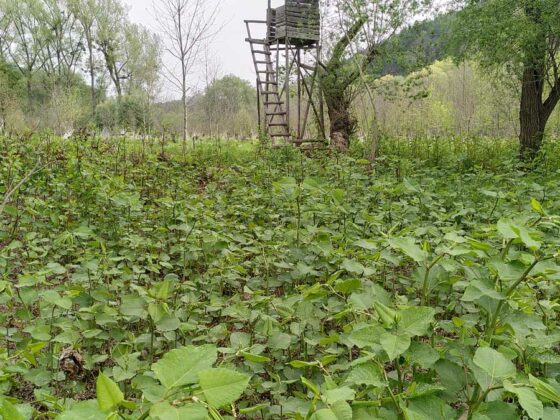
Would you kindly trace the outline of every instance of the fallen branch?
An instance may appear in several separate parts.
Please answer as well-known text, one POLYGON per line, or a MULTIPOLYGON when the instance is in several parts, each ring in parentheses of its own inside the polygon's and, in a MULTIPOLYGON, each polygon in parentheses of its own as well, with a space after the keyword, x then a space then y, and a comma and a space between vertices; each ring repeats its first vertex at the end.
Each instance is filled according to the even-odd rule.
POLYGON ((10 200, 13 194, 17 192, 31 177, 43 169, 49 163, 42 165, 39 160, 34 167, 12 188, 6 192, 1 204, 0 205, 0 216, 2 215, 6 206, 10 200))

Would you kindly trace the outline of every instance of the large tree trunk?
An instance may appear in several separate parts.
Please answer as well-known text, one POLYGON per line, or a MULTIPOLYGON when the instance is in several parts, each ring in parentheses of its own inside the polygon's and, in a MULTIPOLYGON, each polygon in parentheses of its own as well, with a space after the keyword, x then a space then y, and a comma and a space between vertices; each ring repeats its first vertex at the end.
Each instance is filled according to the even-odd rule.
POLYGON ((338 151, 347 151, 350 144, 350 137, 355 128, 356 122, 350 111, 350 101, 343 92, 335 93, 329 93, 325 92, 325 100, 327 107, 330 123, 330 130, 331 146, 338 151))
POLYGON ((361 73, 373 60, 377 53, 375 46, 370 46, 365 52, 365 58, 359 68, 351 69, 347 68, 347 60, 345 54, 346 49, 356 37, 367 21, 366 17, 359 17, 354 23, 341 37, 335 45, 330 58, 326 63, 321 65, 320 82, 327 107, 330 123, 330 131, 331 145, 335 150, 344 151, 349 149, 350 137, 356 126, 356 121, 351 112, 352 94, 350 90, 351 85, 359 78, 361 73))
POLYGON ((33 107, 32 92, 32 79, 33 75, 32 73, 32 69, 28 69, 26 77, 26 81, 27 99, 28 111, 31 111, 33 107))
POLYGON ((522 159, 527 160, 533 159, 539 151, 543 141, 545 129, 549 116, 544 105, 542 96, 544 83, 539 71, 532 67, 526 67, 523 74, 522 88, 520 108, 520 133, 519 137, 520 143, 520 154, 522 159))

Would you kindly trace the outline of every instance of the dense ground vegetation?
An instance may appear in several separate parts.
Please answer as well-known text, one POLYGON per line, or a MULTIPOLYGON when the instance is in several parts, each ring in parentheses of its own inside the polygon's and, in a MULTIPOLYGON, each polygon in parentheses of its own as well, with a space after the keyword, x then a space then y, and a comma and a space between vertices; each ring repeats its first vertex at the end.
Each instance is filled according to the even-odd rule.
POLYGON ((560 204, 559 144, 551 142, 532 172, 518 165, 516 142, 478 139, 398 140, 383 143, 382 155, 373 168, 357 143, 349 155, 319 155, 309 158, 295 149, 270 150, 251 143, 204 142, 184 154, 180 145, 151 142, 34 138, 28 142, 0 138, 0 192, 4 197, 32 172, 0 210, 0 419, 43 418, 133 419, 278 418, 347 419, 488 419, 559 419, 560 373, 558 307, 560 204))

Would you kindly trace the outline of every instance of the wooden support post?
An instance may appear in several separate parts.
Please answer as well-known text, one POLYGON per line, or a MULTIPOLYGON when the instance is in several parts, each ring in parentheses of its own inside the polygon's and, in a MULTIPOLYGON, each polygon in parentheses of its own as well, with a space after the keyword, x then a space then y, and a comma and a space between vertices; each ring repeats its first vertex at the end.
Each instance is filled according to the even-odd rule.
MULTIPOLYGON (((322 130, 323 140, 327 140, 325 125, 324 112, 324 98, 322 85, 321 81, 321 77, 318 73, 318 85, 319 107, 319 115, 320 119, 319 119, 321 130, 322 130)), ((321 61, 321 55, 322 53, 320 43, 317 46, 317 59, 316 57, 318 71, 320 71, 319 64, 321 61)))
POLYGON ((288 34, 286 34, 285 43, 285 85, 286 109, 286 118, 288 135, 290 132, 290 93, 289 91, 290 83, 289 79, 291 67, 290 64, 290 51, 288 34))
POLYGON ((256 80, 257 104, 257 106, 258 124, 259 136, 262 135, 261 112, 261 100, 260 95, 261 89, 258 77, 256 80))
POLYGON ((297 132, 297 139, 300 140, 302 139, 301 114, 302 88, 301 87, 302 80, 301 73, 301 51, 299 47, 297 47, 296 55, 297 67, 298 71, 297 72, 297 92, 298 96, 297 105, 297 117, 298 121, 297 132))

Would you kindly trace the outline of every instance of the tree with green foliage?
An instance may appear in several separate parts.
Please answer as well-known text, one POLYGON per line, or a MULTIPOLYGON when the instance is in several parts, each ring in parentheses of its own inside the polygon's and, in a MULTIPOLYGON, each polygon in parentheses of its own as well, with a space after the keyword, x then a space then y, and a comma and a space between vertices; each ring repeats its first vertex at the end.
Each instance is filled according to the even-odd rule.
POLYGON ((3 13, 6 15, 10 25, 8 33, 10 45, 8 48, 8 54, 21 73, 25 77, 26 83, 28 104, 28 108, 31 108, 32 102, 32 82, 35 70, 44 66, 44 58, 43 51, 47 44, 46 31, 44 30, 43 17, 45 12, 43 4, 38 0, 8 0, 2 3, 3 13))
POLYGON ((207 133, 213 135, 223 135, 226 129, 229 134, 235 134, 246 133, 251 130, 244 130, 243 123, 243 115, 247 115, 248 110, 252 110, 255 94, 254 89, 248 82, 233 75, 227 75, 209 85, 200 100, 200 105, 203 115, 200 119, 204 121, 205 128, 207 133))
POLYGON ((67 0, 43 0, 44 13, 41 18, 41 22, 45 33, 44 35, 46 42, 42 50, 43 60, 43 69, 49 76, 55 84, 63 84, 68 89, 77 66, 82 58, 83 48, 83 33, 75 15, 69 11, 67 0))
POLYGON ((523 159, 533 159, 540 150, 549 118, 560 100, 560 8, 558 0, 467 0, 464 8, 458 12, 451 30, 452 44, 458 58, 475 57, 484 68, 496 70, 497 74, 518 80, 521 88, 519 116, 520 124, 519 140, 520 144, 520 154, 523 159))
POLYGON ((323 61, 319 75, 329 116, 331 129, 330 136, 333 147, 339 150, 346 150, 349 146, 350 138, 356 127, 356 121, 351 112, 351 105, 354 97, 356 82, 361 79, 376 60, 383 60, 391 49, 387 41, 405 27, 430 6, 431 0, 376 0, 372 1, 360 0, 336 0, 333 5, 329 3, 323 7, 331 28, 326 40, 330 46, 323 61))
POLYGON ((115 89, 119 101, 123 95, 123 81, 128 78, 126 71, 126 57, 125 50, 126 38, 124 29, 127 23, 127 12, 125 7, 120 0, 99 0, 99 7, 96 14, 96 24, 97 28, 96 37, 96 43, 103 56, 106 68, 115 89))
POLYGON ((95 80, 96 82, 96 77, 95 56, 94 52, 95 44, 96 16, 99 6, 97 0, 68 0, 68 5, 69 9, 78 21, 81 27, 85 41, 88 55, 88 60, 87 65, 89 74, 90 82, 91 108, 92 118, 95 118, 97 102, 95 80))

